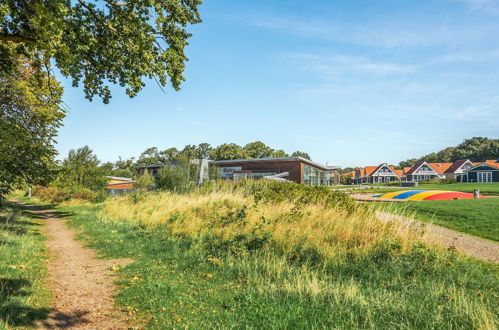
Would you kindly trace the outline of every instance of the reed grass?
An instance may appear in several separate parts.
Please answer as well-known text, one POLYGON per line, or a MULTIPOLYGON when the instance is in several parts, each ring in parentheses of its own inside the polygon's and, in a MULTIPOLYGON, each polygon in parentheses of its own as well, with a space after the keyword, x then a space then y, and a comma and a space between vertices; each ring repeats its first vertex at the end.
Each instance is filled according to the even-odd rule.
POLYGON ((421 228, 410 224, 378 219, 372 205, 354 204, 346 195, 324 191, 249 182, 247 186, 220 184, 205 187, 186 194, 176 194, 164 192, 142 193, 110 199, 98 206, 65 206, 66 210, 77 214, 70 223, 83 231, 86 242, 106 256, 134 258, 135 263, 119 271, 121 279, 117 303, 152 328, 385 328, 443 328, 496 329, 498 322, 498 266, 463 257, 428 240, 421 228))

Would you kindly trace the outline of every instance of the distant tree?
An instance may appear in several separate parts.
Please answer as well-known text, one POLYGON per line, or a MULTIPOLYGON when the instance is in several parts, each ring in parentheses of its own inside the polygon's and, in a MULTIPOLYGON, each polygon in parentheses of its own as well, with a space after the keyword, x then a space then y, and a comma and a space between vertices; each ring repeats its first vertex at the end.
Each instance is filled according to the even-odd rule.
POLYGON ((233 143, 228 143, 230 144, 223 144, 213 149, 211 153, 211 159, 216 160, 224 160, 237 159, 246 158, 247 156, 243 149, 238 145, 233 143))
POLYGON ((98 190, 102 189, 107 181, 105 177, 106 172, 106 168, 100 166, 100 162, 97 157, 88 146, 85 146, 76 150, 72 149, 70 150, 68 156, 63 161, 60 172, 56 181, 57 185, 67 188, 77 188, 82 187, 94 190, 98 190))
POLYGON ((210 144, 206 143, 201 143, 197 146, 197 150, 198 158, 202 159, 206 159, 209 158, 212 150, 213 149, 210 144))
POLYGON ((199 165, 190 163, 189 158, 181 158, 175 166, 171 165, 167 165, 159 170, 156 182, 158 188, 161 189, 182 193, 189 191, 196 186, 199 173, 199 165))
POLYGON ((179 156, 180 152, 177 148, 173 147, 164 150, 159 153, 160 154, 160 158, 165 162, 171 161, 173 160, 177 160, 179 156))
POLYGON ((344 167, 346 168, 341 168, 338 172, 341 174, 349 173, 355 170, 359 169, 359 167, 344 167))
MULTIPOLYGON (((55 173, 56 166, 54 158, 57 153, 54 147, 54 139, 65 113, 60 105, 63 90, 55 80, 44 75, 38 75, 28 61, 17 61, 8 68, 3 65, 0 57, 0 201, 18 184, 24 183, 33 184, 45 184, 52 180, 55 173)), ((0 43, 0 54, 2 46, 0 43)))
POLYGON ((278 150, 274 150, 272 153, 272 157, 288 157, 288 155, 284 150, 280 149, 278 150))
POLYGON ((183 73, 187 58, 184 52, 187 40, 191 35, 185 30, 187 25, 201 22, 198 10, 201 0, 133 1, 102 0, 94 3, 88 0, 52 0, 48 1, 11 0, 0 2, 0 71, 6 70, 14 66, 19 57, 25 57, 34 64, 37 71, 41 72, 53 64, 57 66, 62 76, 72 79, 73 87, 82 83, 86 97, 90 100, 96 95, 102 98, 105 104, 109 101, 111 94, 108 84, 113 83, 126 88, 126 93, 131 97, 135 96, 145 85, 143 78, 154 79, 160 86, 166 86, 168 79, 174 89, 178 90, 184 78, 183 73))
POLYGON ((260 141, 256 141, 247 144, 242 148, 243 152, 247 155, 248 158, 264 158, 271 157, 275 150, 268 146, 264 143, 260 141))
POLYGON ((180 153, 180 156, 187 159, 194 159, 199 158, 198 153, 197 147, 194 145, 186 145, 182 150, 180 153))
POLYGON ((487 159, 499 159, 499 139, 491 139, 483 137, 475 137, 464 140, 462 143, 455 147, 449 147, 441 150, 435 153, 431 153, 419 158, 415 158, 400 162, 399 165, 402 167, 415 165, 413 164, 419 161, 425 160, 429 162, 453 162, 462 159, 469 159, 472 161, 483 161, 487 159))
POLYGON ((300 151, 297 151, 293 152, 291 156, 294 157, 301 157, 306 159, 311 160, 311 158, 308 153, 300 151))
POLYGON ((153 187, 155 183, 154 179, 149 172, 149 171, 146 170, 143 175, 142 175, 136 179, 134 183, 134 187, 140 189, 149 189, 153 187))
POLYGON ((158 148, 156 147, 149 147, 151 148, 147 148, 144 152, 142 152, 137 162, 138 165, 144 165, 159 164, 163 163, 163 159, 162 155, 158 152, 158 148))
POLYGON ((405 161, 401 161, 399 164, 399 166, 402 168, 407 167, 411 167, 419 160, 415 158, 411 158, 413 159, 409 159, 405 161))
POLYGON ((112 164, 112 169, 110 173, 110 175, 120 177, 132 178, 135 174, 135 163, 134 158, 126 159, 122 159, 120 156, 117 161, 112 164))

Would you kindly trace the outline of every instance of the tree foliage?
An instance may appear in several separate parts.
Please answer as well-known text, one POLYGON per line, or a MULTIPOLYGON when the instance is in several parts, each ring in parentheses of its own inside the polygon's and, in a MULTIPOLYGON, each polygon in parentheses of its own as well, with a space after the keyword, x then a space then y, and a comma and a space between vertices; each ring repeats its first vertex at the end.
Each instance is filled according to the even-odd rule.
POLYGON ((77 189, 82 187, 94 190, 101 190, 105 185, 107 180, 105 177, 106 171, 105 167, 102 167, 97 157, 87 145, 83 147, 75 150, 71 149, 67 157, 63 161, 60 172, 56 181, 56 185, 65 188, 73 188, 77 189))
POLYGON ((272 157, 275 150, 260 141, 256 141, 246 144, 242 149, 244 153, 245 153, 248 158, 263 158, 272 157))
POLYGON ((118 84, 126 89, 126 93, 132 98, 145 86, 143 79, 154 79, 162 86, 166 86, 169 79, 173 88, 177 90, 184 79, 183 72, 187 59, 184 49, 190 36, 186 29, 187 25, 201 22, 198 8, 201 0, 151 0, 129 1, 102 0, 95 3, 89 0, 19 0, 5 0, 0 3, 0 71, 7 71, 14 66, 20 56, 28 58, 39 71, 55 63, 62 75, 71 79, 74 87, 82 83, 86 97, 90 100, 97 95, 107 104, 111 96, 109 84, 118 84))
POLYGON ((234 143, 228 143, 220 145, 219 146, 213 149, 209 157, 213 160, 223 160, 238 159, 245 158, 247 157, 242 147, 234 143))
POLYGON ((135 188, 144 189, 149 189, 154 186, 155 182, 154 183, 154 179, 150 173, 146 170, 143 175, 142 175, 138 178, 135 180, 134 185, 135 188))
POLYGON ((311 160, 311 158, 308 153, 300 151, 297 151, 293 152, 291 156, 296 157, 301 157, 306 159, 311 160))
POLYGON ((469 159, 472 161, 480 162, 489 159, 499 159, 499 139, 491 139, 484 137, 474 137, 465 140, 460 144, 455 147, 449 147, 435 153, 431 153, 422 157, 410 159, 401 162, 398 164, 402 167, 412 166, 418 161, 425 160, 429 162, 452 162, 463 159, 469 159))
POLYGON ((65 113, 60 104, 63 90, 54 79, 43 74, 39 75, 27 61, 19 61, 7 71, 0 71, 0 200, 16 185, 21 183, 36 184, 44 184, 52 179, 55 168, 54 158, 56 154, 54 146, 54 139, 65 113))

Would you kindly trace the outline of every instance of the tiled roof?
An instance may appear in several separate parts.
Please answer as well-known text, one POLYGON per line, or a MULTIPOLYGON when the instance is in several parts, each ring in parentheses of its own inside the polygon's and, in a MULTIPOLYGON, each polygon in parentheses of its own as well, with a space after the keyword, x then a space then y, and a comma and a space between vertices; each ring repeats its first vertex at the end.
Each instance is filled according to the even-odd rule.
POLYGON ((403 170, 404 173, 406 173, 413 167, 404 167, 403 170))
POLYGON ((438 174, 442 174, 446 172, 446 170, 450 168, 453 164, 454 163, 428 163, 438 174))
POLYGON ((398 178, 401 178, 403 175, 404 171, 402 170, 393 169, 393 170, 396 174, 398 178))
POLYGON ((490 165, 494 167, 499 168, 499 160, 486 160, 484 163, 488 165, 490 165))
POLYGON ((380 166, 367 166, 365 167, 366 175, 369 176, 380 166))

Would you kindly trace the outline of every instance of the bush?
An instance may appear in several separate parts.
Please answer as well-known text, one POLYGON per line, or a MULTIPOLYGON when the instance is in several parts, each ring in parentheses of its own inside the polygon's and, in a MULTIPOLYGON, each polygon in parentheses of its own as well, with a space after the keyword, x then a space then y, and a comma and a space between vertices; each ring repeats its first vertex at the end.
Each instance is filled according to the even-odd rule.
POLYGON ((62 202, 71 198, 69 191, 64 191, 54 186, 34 186, 32 189, 32 195, 42 200, 51 202, 52 203, 58 203, 62 202))
POLYGON ((192 164, 188 161, 180 161, 179 165, 171 166, 166 166, 162 168, 158 171, 157 183, 157 187, 160 189, 166 190, 178 193, 186 193, 192 191, 196 186, 199 173, 199 166, 196 164, 192 164))
POLYGON ((452 178, 434 178, 436 179, 424 180, 420 180, 419 183, 422 184, 449 184, 456 183, 456 179, 452 178))
POLYGON ((77 199, 89 201, 94 202, 101 202, 105 200, 107 196, 105 190, 94 191, 87 188, 81 187, 73 187, 69 189, 65 189, 54 186, 34 186, 32 189, 32 195, 42 200, 47 201, 53 203, 60 203, 72 199, 77 199))
POLYGON ((330 189, 326 187, 312 187, 290 182, 285 183, 281 182, 258 180, 243 180, 236 182, 220 181, 208 182, 198 189, 202 192, 217 191, 224 191, 241 192, 246 196, 254 197, 256 202, 274 203, 287 202, 292 202, 299 205, 318 204, 328 207, 339 207, 350 210, 356 209, 357 205, 353 199, 348 195, 342 192, 330 189))

